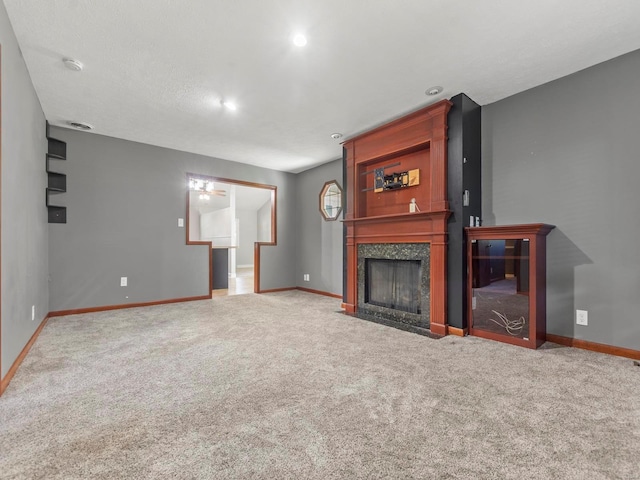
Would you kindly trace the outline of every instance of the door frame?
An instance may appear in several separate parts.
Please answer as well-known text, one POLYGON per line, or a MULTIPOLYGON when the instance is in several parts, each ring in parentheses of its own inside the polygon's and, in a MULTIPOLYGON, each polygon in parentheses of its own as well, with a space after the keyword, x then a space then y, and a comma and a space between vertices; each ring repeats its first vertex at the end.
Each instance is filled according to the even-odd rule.
POLYGON ((185 184, 186 196, 186 221, 185 225, 187 245, 205 245, 208 247, 209 283, 209 297, 212 298, 212 249, 213 245, 211 241, 199 241, 190 240, 189 234, 190 210, 190 202, 189 179, 195 177, 211 181, 215 183, 225 183, 257 188, 266 189, 271 191, 271 234, 269 242, 254 242, 254 293, 265 293, 267 290, 262 290, 260 284, 261 270, 260 266, 261 248, 265 246, 277 246, 277 186, 240 180, 187 172, 185 184))

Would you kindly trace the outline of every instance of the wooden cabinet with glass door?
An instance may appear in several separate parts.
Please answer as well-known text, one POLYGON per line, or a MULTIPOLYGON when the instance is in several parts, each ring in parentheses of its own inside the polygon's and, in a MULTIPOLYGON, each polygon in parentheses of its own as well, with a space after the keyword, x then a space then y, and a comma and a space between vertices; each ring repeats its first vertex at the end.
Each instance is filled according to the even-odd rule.
POLYGON ((531 348, 538 348, 546 339, 546 236, 555 226, 539 223, 535 224, 483 227, 467 227, 468 283, 468 318, 469 334, 531 348))

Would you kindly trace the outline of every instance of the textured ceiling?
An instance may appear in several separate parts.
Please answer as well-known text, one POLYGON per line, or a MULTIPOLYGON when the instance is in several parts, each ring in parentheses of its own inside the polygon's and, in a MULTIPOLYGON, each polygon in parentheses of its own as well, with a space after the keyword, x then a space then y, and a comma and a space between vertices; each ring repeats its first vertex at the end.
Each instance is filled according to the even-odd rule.
POLYGON ((48 121, 64 127, 69 120, 94 124, 96 133, 295 173, 340 157, 342 140, 425 105, 464 92, 481 106, 640 48, 640 2, 629 0, 546 0, 524 1, 492 0, 110 0, 3 0, 48 121), (64 68, 62 58, 75 58, 86 66, 81 73, 64 68), (305 48, 294 47, 290 36, 299 30, 309 37, 305 48), (445 90, 437 97, 426 97, 425 88, 441 84, 445 90), (234 113, 221 107, 221 99, 235 100, 239 108, 234 113), (336 142, 329 135, 339 131, 345 136, 336 142))

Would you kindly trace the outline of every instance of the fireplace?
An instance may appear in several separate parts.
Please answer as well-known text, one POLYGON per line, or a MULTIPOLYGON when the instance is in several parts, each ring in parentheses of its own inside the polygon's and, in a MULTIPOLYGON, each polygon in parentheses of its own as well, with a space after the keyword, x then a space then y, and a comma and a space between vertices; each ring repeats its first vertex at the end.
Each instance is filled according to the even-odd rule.
POLYGON ((365 278, 364 285, 365 303, 373 305, 416 314, 421 314, 421 295, 420 282, 421 262, 412 260, 365 259, 365 278))
POLYGON ((358 249, 358 312, 376 320, 386 320, 422 328, 429 328, 430 296, 430 247, 429 243, 413 243, 411 244, 359 244, 358 249))
POLYGON ((447 191, 447 114, 452 102, 444 100, 352 138, 344 143, 345 190, 346 261, 345 289, 343 307, 347 313, 368 317, 393 326, 426 334, 448 335, 446 312, 447 258, 447 220, 450 214, 447 191), (385 188, 385 178, 404 178, 405 174, 409 181, 393 188, 385 188))

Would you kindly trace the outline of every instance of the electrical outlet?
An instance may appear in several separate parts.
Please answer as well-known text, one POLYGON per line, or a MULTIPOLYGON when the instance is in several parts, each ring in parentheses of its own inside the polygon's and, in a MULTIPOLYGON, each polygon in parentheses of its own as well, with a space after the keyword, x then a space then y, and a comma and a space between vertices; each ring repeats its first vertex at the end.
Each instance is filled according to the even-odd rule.
POLYGON ((310 275, 308 274, 304 274, 303 276, 303 280, 306 281, 310 281, 310 275))
POLYGON ((586 326, 588 325, 588 311, 582 310, 576 310, 576 324, 586 326))
POLYGON ((31 314, 31 320, 34 321, 35 319, 35 305, 32 305, 31 314))
POLYGON ((121 277, 120 284, 121 287, 126 287, 128 285, 128 281, 127 277, 121 277))

